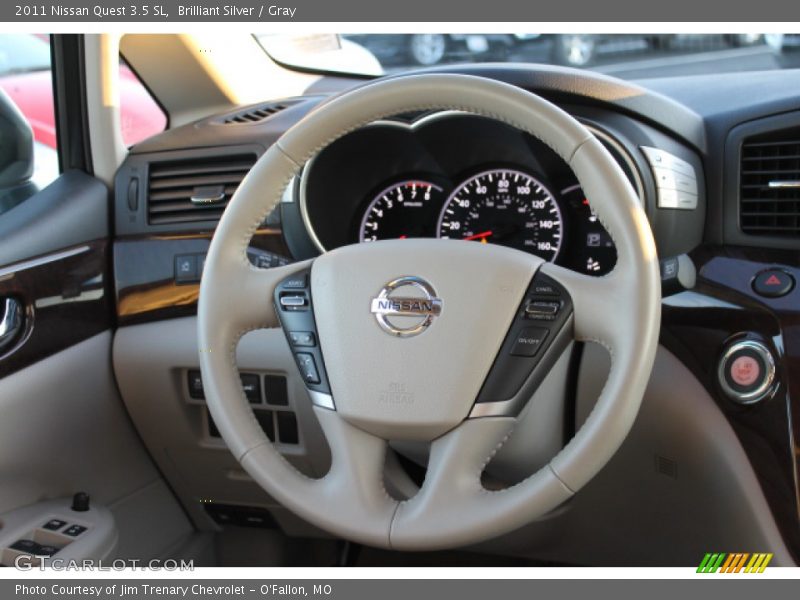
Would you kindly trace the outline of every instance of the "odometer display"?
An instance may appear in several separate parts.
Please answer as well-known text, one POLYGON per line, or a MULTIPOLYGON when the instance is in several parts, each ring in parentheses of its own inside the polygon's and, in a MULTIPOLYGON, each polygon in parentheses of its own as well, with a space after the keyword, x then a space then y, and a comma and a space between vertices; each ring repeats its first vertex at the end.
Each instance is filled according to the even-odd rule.
POLYGON ((430 182, 417 180, 407 180, 393 184, 377 193, 368 204, 361 221, 358 234, 360 243, 387 239, 399 239, 417 237, 432 237, 436 234, 432 229, 434 219, 443 202, 445 194, 441 187, 430 182))
POLYGON ((561 211, 551 192, 537 179, 520 171, 509 169, 497 169, 483 172, 471 177, 455 189, 444 205, 438 221, 437 231, 438 237, 470 240, 485 243, 496 243, 532 253, 550 261, 555 260, 561 248, 563 228, 561 211))

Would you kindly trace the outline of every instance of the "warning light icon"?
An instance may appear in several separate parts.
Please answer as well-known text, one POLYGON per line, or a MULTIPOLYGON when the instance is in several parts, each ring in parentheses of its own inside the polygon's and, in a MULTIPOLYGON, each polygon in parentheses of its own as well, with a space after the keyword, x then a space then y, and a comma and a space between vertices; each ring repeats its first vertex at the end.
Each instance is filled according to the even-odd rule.
POLYGON ((782 285, 783 282, 775 275, 773 274, 765 281, 765 285, 771 286, 782 285))

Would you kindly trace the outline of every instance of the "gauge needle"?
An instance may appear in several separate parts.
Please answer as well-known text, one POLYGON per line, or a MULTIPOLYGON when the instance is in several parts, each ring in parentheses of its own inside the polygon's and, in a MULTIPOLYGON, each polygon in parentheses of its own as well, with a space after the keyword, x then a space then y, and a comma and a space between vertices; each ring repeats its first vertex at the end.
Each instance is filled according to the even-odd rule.
POLYGON ((480 239, 484 241, 488 237, 493 235, 493 232, 490 230, 468 236, 463 238, 465 240, 475 240, 480 239))

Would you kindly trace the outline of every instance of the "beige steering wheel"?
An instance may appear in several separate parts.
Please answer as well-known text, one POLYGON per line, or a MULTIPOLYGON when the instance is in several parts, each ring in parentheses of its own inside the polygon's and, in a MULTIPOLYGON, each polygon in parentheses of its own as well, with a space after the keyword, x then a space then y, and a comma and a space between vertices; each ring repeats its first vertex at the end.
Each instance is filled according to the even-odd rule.
MULTIPOLYGON (((222 436, 245 470, 274 498, 306 520, 338 536, 374 546, 398 549, 437 549, 471 544, 513 530, 553 510, 586 484, 605 465, 624 440, 636 416, 653 363, 660 324, 660 281, 655 247, 648 221, 630 184, 616 162, 587 129, 559 108, 527 91, 500 82, 471 76, 442 74, 403 76, 366 85, 323 104, 291 128, 262 156, 240 186, 221 220, 211 243, 200 290, 199 319, 200 361, 208 406, 222 436), (266 271, 252 266, 245 255, 250 238, 304 164, 334 140, 366 124, 391 115, 428 109, 459 110, 503 121, 544 141, 569 164, 615 243, 619 257, 615 268, 607 277, 586 277, 519 251, 498 246, 425 239, 381 242, 343 247, 312 260, 266 271), (592 413, 571 441, 546 466, 517 485, 490 492, 481 485, 482 470, 513 431, 520 400, 490 403, 477 409, 476 399, 522 314, 534 278, 546 277, 563 291, 572 310, 561 331, 572 339, 597 341, 610 351, 612 362, 609 378, 592 413), (235 363, 235 349, 241 336, 252 329, 278 327, 282 304, 273 302, 277 288, 290 274, 311 273, 303 293, 317 332, 319 368, 325 371, 330 390, 310 393, 316 414, 332 451, 332 466, 324 478, 310 479, 293 468, 264 436, 242 391, 235 363), (402 501, 392 498, 382 485, 385 454, 389 440, 420 440, 432 443, 425 483, 414 497, 402 501), (433 316, 418 335, 392 335, 376 318, 374 300, 388 283, 402 277, 416 278, 428 286, 405 286, 433 316), (439 300, 438 313, 427 300, 439 300)), ((395 317, 412 321, 417 312, 395 317)), ((403 309, 399 301, 388 308, 403 309)))

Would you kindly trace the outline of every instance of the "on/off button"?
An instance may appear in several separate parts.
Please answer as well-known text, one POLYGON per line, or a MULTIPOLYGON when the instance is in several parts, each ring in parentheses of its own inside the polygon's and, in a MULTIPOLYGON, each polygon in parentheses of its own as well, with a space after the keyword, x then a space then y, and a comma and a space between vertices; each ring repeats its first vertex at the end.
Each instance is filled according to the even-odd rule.
POLYGON ((721 388, 730 399, 740 404, 753 404, 767 397, 773 391, 776 374, 775 360, 769 349, 761 342, 754 340, 740 340, 727 347, 719 361, 718 379, 721 388))
POLYGON ((538 327, 523 327, 518 331, 514 345, 509 353, 513 356, 532 357, 536 355, 550 331, 546 328, 538 327))
POLYGON ((730 371, 731 379, 738 385, 744 387, 748 387, 757 382, 761 375, 762 370, 758 360, 751 356, 743 355, 735 358, 730 364, 730 371))

